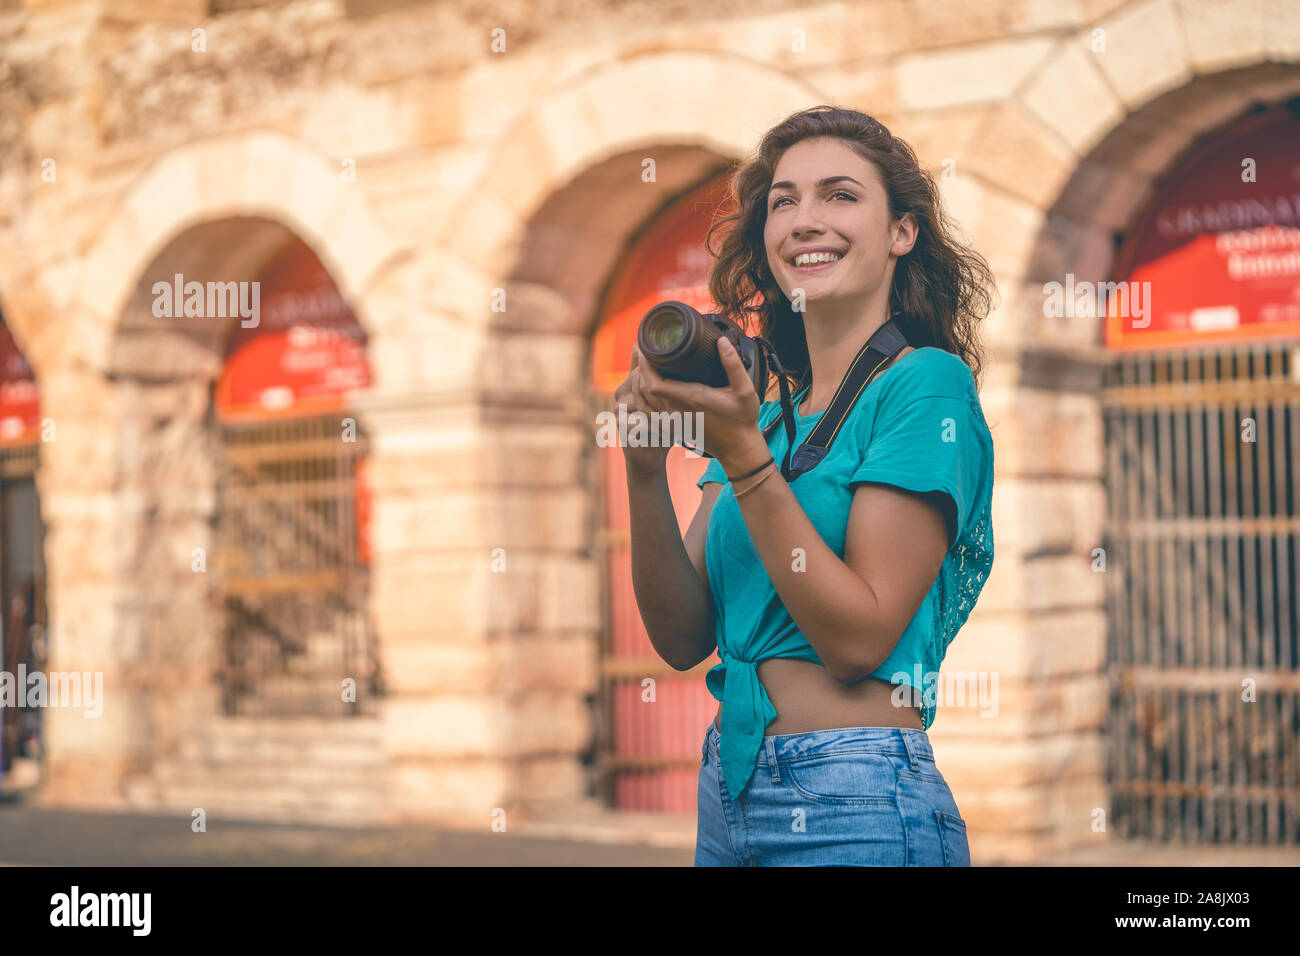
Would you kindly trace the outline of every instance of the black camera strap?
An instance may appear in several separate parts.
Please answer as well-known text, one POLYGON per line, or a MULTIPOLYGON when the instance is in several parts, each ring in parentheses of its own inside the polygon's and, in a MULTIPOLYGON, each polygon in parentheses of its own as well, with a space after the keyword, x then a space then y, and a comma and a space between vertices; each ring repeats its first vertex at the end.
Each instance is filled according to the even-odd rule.
MULTIPOLYGON (((757 350, 761 349, 767 354, 770 368, 776 375, 779 384, 781 414, 763 429, 763 438, 769 441, 778 424, 784 424, 787 438, 787 445, 781 470, 788 483, 814 468, 826 457, 834 440, 861 394, 873 378, 909 343, 892 318, 873 334, 856 355, 829 405, 808 437, 796 450, 793 446, 796 433, 793 406, 809 386, 810 368, 801 377, 793 400, 790 394, 788 378, 772 343, 761 336, 752 337, 757 350)), ((714 457, 700 449, 692 449, 703 457, 714 457)))
MULTIPOLYGON (((892 318, 873 334, 856 355, 827 408, 805 441, 792 453, 796 429, 793 409, 794 401, 790 399, 786 378, 772 348, 772 359, 778 373, 781 390, 781 415, 763 430, 765 440, 769 439, 778 423, 784 423, 787 439, 787 447, 782 468, 783 477, 790 482, 814 468, 826 457, 835 438, 865 388, 907 344, 906 338, 892 318)), ((810 385, 810 368, 801 378, 794 400, 803 396, 810 385)))

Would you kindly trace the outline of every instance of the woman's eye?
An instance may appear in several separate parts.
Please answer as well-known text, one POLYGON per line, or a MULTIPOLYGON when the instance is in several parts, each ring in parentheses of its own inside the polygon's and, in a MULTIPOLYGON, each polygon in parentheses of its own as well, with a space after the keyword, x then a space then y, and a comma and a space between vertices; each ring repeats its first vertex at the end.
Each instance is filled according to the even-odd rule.
MULTIPOLYGON (((853 201, 857 202, 857 197, 845 190, 837 190, 832 195, 832 199, 842 195, 853 201)), ((773 202, 772 209, 776 209, 785 201, 791 201, 789 197, 780 197, 773 202)))

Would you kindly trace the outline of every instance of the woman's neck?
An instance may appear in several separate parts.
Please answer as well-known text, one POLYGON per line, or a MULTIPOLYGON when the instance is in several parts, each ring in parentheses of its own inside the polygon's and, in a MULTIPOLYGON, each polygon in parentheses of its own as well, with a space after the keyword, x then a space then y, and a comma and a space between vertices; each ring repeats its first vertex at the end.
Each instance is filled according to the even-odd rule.
POLYGON ((854 315, 821 314, 810 321, 806 313, 804 319, 812 383, 800 405, 799 411, 801 415, 813 414, 823 410, 830 404, 835 392, 861 348, 889 318, 886 304, 882 302, 878 307, 867 309, 854 315))

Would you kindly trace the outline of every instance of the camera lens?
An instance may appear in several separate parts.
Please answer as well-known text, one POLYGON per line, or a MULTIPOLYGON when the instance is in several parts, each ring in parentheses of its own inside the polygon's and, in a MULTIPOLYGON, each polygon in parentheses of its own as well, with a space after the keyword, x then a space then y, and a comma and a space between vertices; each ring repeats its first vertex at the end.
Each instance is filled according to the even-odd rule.
POLYGON ((674 309, 663 309, 651 315, 647 321, 646 336, 648 344, 656 350, 665 353, 675 349, 682 341, 685 334, 685 324, 679 312, 674 309))

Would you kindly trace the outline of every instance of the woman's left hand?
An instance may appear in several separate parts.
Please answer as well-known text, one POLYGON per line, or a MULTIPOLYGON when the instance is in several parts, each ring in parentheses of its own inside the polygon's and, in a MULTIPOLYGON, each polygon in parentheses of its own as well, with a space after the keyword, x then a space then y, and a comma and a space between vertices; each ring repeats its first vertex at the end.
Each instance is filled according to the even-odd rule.
POLYGON ((757 422, 761 402, 743 362, 728 339, 718 339, 718 353, 729 383, 722 387, 662 378, 646 361, 640 364, 640 392, 651 409, 664 412, 703 413, 702 444, 704 450, 716 458, 728 474, 741 473, 761 464, 770 454, 757 422))

